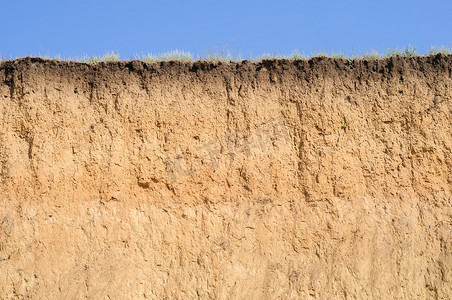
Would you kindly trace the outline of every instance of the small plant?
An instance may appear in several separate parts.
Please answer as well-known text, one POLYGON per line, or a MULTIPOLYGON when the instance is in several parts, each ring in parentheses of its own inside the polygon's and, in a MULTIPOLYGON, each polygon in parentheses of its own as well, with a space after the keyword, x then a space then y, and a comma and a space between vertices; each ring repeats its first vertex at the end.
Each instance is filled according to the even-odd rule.
POLYGON ((392 50, 389 48, 388 47, 386 57, 399 56, 417 56, 419 55, 417 51, 416 47, 408 46, 406 48, 402 50, 397 49, 392 49, 392 50))
POLYGON ((329 54, 327 52, 323 52, 319 51, 321 52, 315 52, 310 56, 313 57, 329 57, 329 54))
MULTIPOLYGON (((211 61, 219 61, 228 62, 237 61, 237 59, 234 59, 230 52, 228 51, 226 52, 222 52, 221 54, 215 53, 208 54, 207 56, 203 58, 204 60, 211 61)), ((239 57, 241 58, 240 55, 239 57)))
POLYGON ((51 56, 50 58, 49 54, 42 55, 39 53, 37 57, 44 59, 51 59, 51 56))
POLYGON ((405 56, 418 56, 417 50, 416 47, 413 47, 408 45, 402 52, 402 55, 405 56))
POLYGON ((305 55, 300 53, 297 49, 292 52, 292 53, 288 58, 288 59, 295 60, 302 60, 308 58, 305 55))
POLYGON ((439 47, 439 48, 432 46, 427 50, 427 54, 430 55, 435 55, 440 53, 443 54, 452 54, 452 48, 448 48, 444 46, 439 47))
POLYGON ((345 55, 339 51, 340 52, 336 52, 332 51, 330 57, 335 58, 345 58, 345 55))
POLYGON ((105 62, 121 61, 120 60, 119 54, 117 54, 112 51, 111 53, 108 53, 101 57, 100 56, 100 61, 105 62))
POLYGON ((352 59, 348 59, 347 62, 348 66, 352 69, 354 68, 354 61, 352 59))
POLYGON ((346 129, 350 126, 345 123, 343 124, 342 124, 341 128, 345 130, 346 129))
POLYGON ((362 56, 362 58, 367 59, 378 59, 380 58, 380 54, 377 51, 373 50, 372 51, 364 53, 362 56))
POLYGON ((204 57, 199 57, 198 60, 214 61, 231 62, 235 61, 237 62, 242 60, 241 54, 237 54, 235 58, 234 57, 228 49, 228 47, 235 41, 233 39, 223 42, 218 42, 218 46, 212 46, 208 47, 207 51, 204 57))
POLYGON ((400 51, 397 49, 392 49, 392 51, 389 47, 387 50, 386 57, 399 56, 401 55, 400 51))
POLYGON ((117 54, 112 51, 111 53, 108 53, 102 56, 95 56, 91 57, 87 56, 82 57, 79 61, 83 62, 90 63, 107 62, 120 61, 120 59, 119 54, 117 54))
POLYGON ((189 62, 193 60, 193 55, 189 52, 177 50, 172 50, 174 51, 169 51, 159 54, 154 54, 150 53, 144 54, 142 52, 141 56, 135 56, 135 59, 141 60, 147 62, 169 61, 173 60, 174 61, 180 61, 189 62))
POLYGON ((168 51, 164 53, 159 56, 160 60, 165 60, 167 61, 172 60, 189 62, 193 60, 193 56, 190 52, 178 50, 174 50, 172 51, 168 51))
POLYGON ((96 56, 91 57, 85 56, 79 61, 89 63, 96 63, 100 62, 100 57, 96 56))

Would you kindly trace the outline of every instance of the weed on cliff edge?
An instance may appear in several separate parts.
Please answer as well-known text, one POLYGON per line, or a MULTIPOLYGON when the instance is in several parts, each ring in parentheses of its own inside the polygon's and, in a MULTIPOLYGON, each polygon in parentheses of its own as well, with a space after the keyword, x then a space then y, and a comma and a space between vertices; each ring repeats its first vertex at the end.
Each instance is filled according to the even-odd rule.
POLYGON ((173 51, 168 51, 163 53, 157 54, 148 53, 146 54, 142 53, 141 55, 135 55, 135 59, 144 61, 145 62, 169 61, 173 60, 174 61, 179 61, 188 62, 193 61, 193 55, 189 52, 178 50, 171 50, 173 51))
POLYGON ((76 61, 90 63, 107 62, 111 62, 120 61, 120 56, 112 51, 112 52, 105 54, 102 56, 95 56, 91 57, 87 56, 84 56, 81 58, 76 59, 76 61))
POLYGON ((399 48, 392 49, 388 48, 385 57, 400 56, 419 56, 416 47, 408 46, 406 48, 402 49, 397 49, 399 48))
POLYGON ((452 47, 450 48, 448 48, 444 46, 438 47, 440 48, 431 46, 427 51, 427 54, 430 55, 435 55, 440 53, 443 54, 452 54, 452 47))

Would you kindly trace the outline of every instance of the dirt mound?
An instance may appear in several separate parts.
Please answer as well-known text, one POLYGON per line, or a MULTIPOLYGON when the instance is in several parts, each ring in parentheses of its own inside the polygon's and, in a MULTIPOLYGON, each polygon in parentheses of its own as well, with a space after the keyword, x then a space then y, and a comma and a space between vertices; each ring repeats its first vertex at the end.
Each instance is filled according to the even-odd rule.
POLYGON ((266 60, 259 63, 181 62, 144 63, 139 61, 89 64, 29 58, 0 63, 0 270, 0 293, 5 298, 123 298, 306 299, 312 298, 329 299, 449 299, 452 295, 452 124, 452 56, 439 55, 427 57, 395 57, 378 60, 354 60, 319 58, 304 61, 266 60))

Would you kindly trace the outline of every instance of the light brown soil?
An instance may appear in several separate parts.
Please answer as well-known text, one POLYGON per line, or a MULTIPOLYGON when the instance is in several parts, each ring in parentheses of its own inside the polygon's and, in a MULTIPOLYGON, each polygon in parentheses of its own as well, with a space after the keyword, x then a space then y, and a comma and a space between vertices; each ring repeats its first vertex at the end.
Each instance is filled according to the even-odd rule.
POLYGON ((355 61, 321 58, 304 61, 267 60, 260 63, 188 63, 168 62, 147 64, 140 62, 103 63, 94 65, 29 58, 0 63, 0 294, 2 298, 59 299, 194 299, 451 299, 452 287, 452 56, 439 56, 355 61))

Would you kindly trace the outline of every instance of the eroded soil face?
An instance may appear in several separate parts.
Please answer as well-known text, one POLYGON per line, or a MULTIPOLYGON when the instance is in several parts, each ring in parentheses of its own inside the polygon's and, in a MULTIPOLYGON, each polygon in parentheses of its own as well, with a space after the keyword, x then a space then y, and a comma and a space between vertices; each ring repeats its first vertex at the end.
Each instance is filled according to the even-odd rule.
POLYGON ((94 65, 29 58, 0 63, 0 294, 3 298, 64 299, 148 298, 155 299, 276 299, 450 299, 452 295, 452 137, 452 56, 439 56, 355 61, 321 58, 306 61, 267 60, 260 63, 187 63, 169 62, 148 64, 141 62, 101 63, 94 65))

